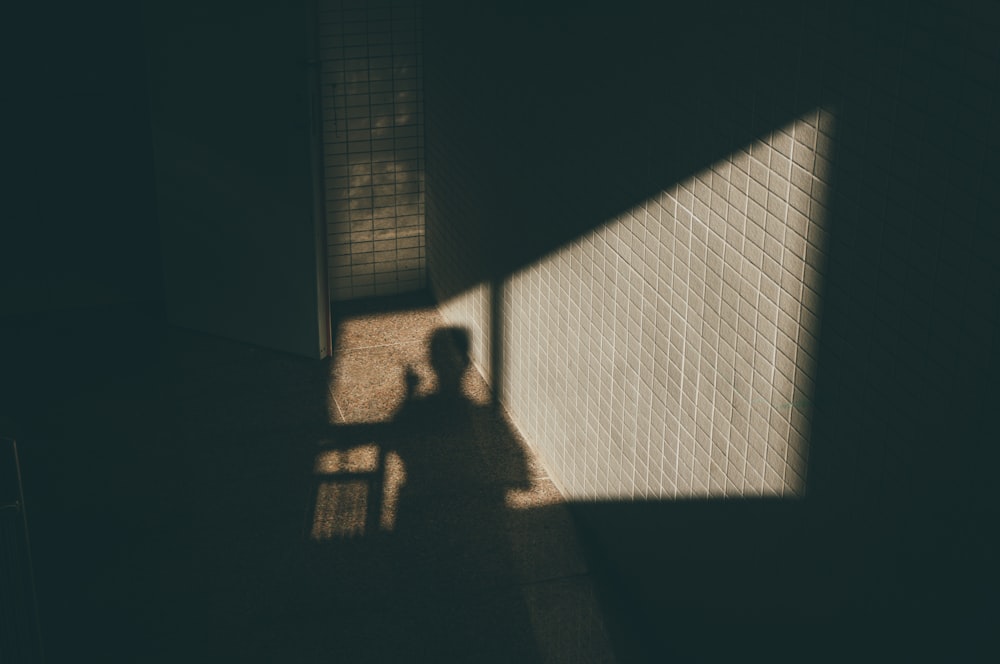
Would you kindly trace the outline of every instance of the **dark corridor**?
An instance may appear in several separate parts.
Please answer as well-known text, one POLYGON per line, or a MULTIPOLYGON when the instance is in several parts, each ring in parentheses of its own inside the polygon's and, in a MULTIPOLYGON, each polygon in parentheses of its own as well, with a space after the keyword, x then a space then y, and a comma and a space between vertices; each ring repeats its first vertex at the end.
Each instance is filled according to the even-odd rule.
MULTIPOLYGON (((809 112, 836 110, 821 212, 827 222, 806 255, 825 267, 818 307, 806 491, 802 500, 592 500, 573 503, 570 523, 548 471, 536 463, 473 375, 453 429, 441 417, 425 346, 433 328, 454 324, 408 307, 389 308, 417 317, 419 333, 405 344, 357 310, 356 329, 334 340, 350 360, 311 361, 169 326, 172 311, 205 316, 261 345, 303 327, 286 310, 264 310, 233 273, 251 274, 255 288, 298 314, 312 306, 312 232, 308 191, 303 39, 296 22, 311 2, 22 3, 2 20, 0 255, 0 434, 19 439, 47 661, 573 661, 605 661, 609 642, 619 661, 994 661, 997 652, 996 425, 1000 300, 1000 211, 995 194, 1000 154, 1000 14, 991 2, 653 3, 495 3, 484 9, 457 2, 425 2, 427 197, 427 279, 442 303, 477 287, 491 292, 490 319, 469 333, 499 367, 513 323, 534 323, 560 309, 588 323, 572 298, 534 299, 518 320, 502 320, 505 283, 628 210, 809 112), (424 450, 393 442, 410 415, 395 417, 403 403, 420 406, 410 426, 436 442, 424 450), (471 428, 493 456, 470 458, 456 443, 471 428), (148 53, 154 42, 191 57, 176 70, 148 53), (176 110, 188 123, 164 128, 153 107, 176 110), (196 73, 197 94, 182 95, 184 67, 196 73), (178 154, 155 153, 153 133, 178 154), (418 378, 408 400, 408 364, 418 378), (189 261, 162 261, 177 248, 189 261), (338 384, 341 369, 362 380, 338 384), (217 34, 240 48, 218 48, 217 34)), ((530 350, 570 392, 604 389, 602 381, 571 383, 563 367, 595 364, 590 354, 566 351, 557 320, 530 350)), ((610 436, 563 449, 606 460, 610 436)), ((537 366, 523 366, 519 380, 534 390, 537 366)), ((702 181, 708 218, 718 192, 702 181)), ((637 234, 627 250, 652 248, 637 234)), ((597 334, 579 347, 603 348, 597 334)))

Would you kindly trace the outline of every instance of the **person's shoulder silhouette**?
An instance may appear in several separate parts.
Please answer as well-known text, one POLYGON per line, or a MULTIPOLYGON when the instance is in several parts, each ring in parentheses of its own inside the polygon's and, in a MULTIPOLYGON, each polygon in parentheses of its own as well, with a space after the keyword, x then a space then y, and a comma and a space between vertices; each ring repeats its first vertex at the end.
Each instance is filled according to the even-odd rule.
POLYGON ((463 379, 471 364, 469 336, 467 330, 460 327, 451 326, 438 328, 431 335, 428 345, 428 359, 435 377, 436 387, 431 393, 421 396, 416 395, 419 379, 413 368, 408 366, 405 371, 406 396, 397 413, 396 420, 401 421, 421 415, 429 415, 431 411, 439 409, 458 409, 452 415, 459 415, 461 410, 472 406, 463 391, 463 379))
POLYGON ((394 445, 410 469, 414 482, 439 482, 442 487, 471 484, 497 486, 495 475, 507 478, 512 486, 522 486, 527 480, 527 466, 523 451, 518 445, 515 437, 493 406, 481 405, 470 399, 464 392, 464 380, 471 367, 469 332, 462 327, 450 326, 436 329, 428 340, 428 359, 435 376, 436 385, 429 394, 417 395, 419 378, 410 366, 405 374, 407 395, 394 418, 394 445))

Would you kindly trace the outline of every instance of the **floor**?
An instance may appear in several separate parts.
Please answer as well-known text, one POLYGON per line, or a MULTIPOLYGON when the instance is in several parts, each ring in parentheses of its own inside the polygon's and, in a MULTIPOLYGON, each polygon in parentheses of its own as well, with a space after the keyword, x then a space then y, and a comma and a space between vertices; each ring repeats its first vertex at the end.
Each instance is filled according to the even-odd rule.
POLYGON ((334 360, 315 362, 162 325, 155 312, 103 313, 55 323, 42 319, 7 328, 3 342, 12 380, 5 381, 0 423, 19 437, 47 661, 434 662, 615 662, 593 582, 566 507, 541 464, 490 400, 488 389, 463 352, 463 331, 447 327, 432 305, 397 300, 389 311, 359 305, 338 320, 334 360))

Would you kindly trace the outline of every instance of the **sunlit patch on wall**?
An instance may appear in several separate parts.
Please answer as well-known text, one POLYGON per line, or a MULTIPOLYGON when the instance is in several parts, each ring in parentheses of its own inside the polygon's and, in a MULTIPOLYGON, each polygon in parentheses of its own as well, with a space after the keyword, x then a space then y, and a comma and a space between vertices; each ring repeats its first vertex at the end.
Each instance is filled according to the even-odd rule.
POLYGON ((508 408, 527 439, 535 445, 570 499, 802 496, 806 487, 811 408, 819 320, 834 115, 829 108, 816 108, 642 202, 506 279, 501 302, 504 341, 501 391, 508 408))
POLYGON ((312 540, 323 541, 362 537, 379 531, 390 532, 396 527, 400 493, 405 481, 405 466, 396 451, 385 451, 372 443, 344 449, 325 449, 317 455, 314 466, 314 473, 318 479, 310 536, 312 540))

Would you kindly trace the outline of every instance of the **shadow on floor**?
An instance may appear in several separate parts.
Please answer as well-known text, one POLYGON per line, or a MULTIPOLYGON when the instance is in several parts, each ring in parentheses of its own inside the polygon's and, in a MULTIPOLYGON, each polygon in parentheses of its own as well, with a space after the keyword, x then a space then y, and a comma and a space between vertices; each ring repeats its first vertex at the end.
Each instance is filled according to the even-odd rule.
MULTIPOLYGON (((155 310, 108 311, 14 322, 4 326, 5 422, 21 442, 26 495, 30 511, 41 617, 49 661, 372 661, 614 661, 568 512, 553 487, 501 414, 488 405, 480 378, 467 371, 462 386, 474 385, 472 399, 456 389, 456 377, 436 378, 427 357, 427 340, 442 325, 435 309, 401 311, 396 319, 372 312, 342 320, 338 359, 318 363, 165 326, 155 310), (417 317, 419 326, 390 326, 417 317)), ((460 332, 449 329, 442 351, 461 367, 460 332)))
POLYGON ((155 310, 103 311, 2 322, 0 420, 19 443, 48 662, 326 661, 611 661, 609 633, 620 661, 726 661, 735 657, 784 661, 888 660, 948 652, 974 662, 993 649, 995 568, 989 511, 961 514, 958 499, 895 514, 792 502, 601 502, 570 506, 584 528, 584 548, 578 546, 573 521, 544 470, 490 401, 478 375, 466 371, 460 397, 442 389, 429 362, 427 341, 443 323, 433 308, 415 307, 390 312, 360 311, 343 317, 335 361, 315 362, 167 327, 155 310))

